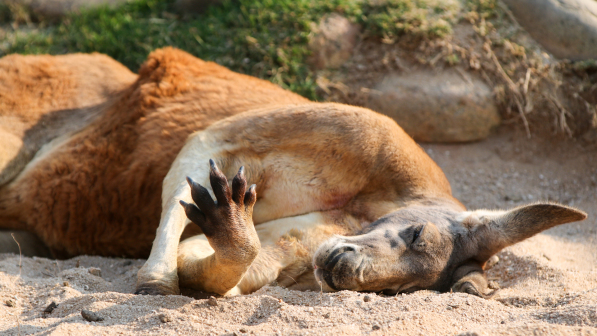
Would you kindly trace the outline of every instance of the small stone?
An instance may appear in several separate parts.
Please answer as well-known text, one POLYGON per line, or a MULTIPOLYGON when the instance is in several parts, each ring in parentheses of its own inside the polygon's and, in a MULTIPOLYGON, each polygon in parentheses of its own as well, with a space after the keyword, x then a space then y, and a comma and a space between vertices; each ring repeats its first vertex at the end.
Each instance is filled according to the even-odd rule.
POLYGON ((358 25, 352 23, 346 18, 336 13, 332 13, 322 19, 318 25, 313 27, 314 34, 309 43, 312 54, 310 61, 316 69, 337 68, 341 66, 351 57, 357 41, 360 29, 358 25))
POLYGON ((10 299, 6 301, 5 300, 5 305, 9 307, 15 307, 16 305, 16 304, 15 300, 11 299, 10 299))
POLYGON ((81 313, 82 317, 86 320, 90 322, 97 322, 102 321, 105 319, 96 313, 88 310, 82 310, 81 313))
POLYGON ((158 317, 161 322, 164 323, 171 322, 171 320, 169 316, 165 314, 160 314, 158 317))
POLYGON ((247 329, 243 328, 242 328, 238 330, 240 331, 239 332, 243 333, 247 333, 247 329))
POLYGON ((212 296, 208 299, 207 303, 211 306, 217 306, 218 304, 217 299, 213 296, 212 296))
POLYGON ((76 262, 76 266, 74 267, 79 268, 80 266, 80 260, 77 260, 76 262))
POLYGON ((55 303, 57 302, 52 301, 44 310, 43 313, 43 317, 47 317, 47 315, 49 315, 59 306, 55 303))
POLYGON ((322 317, 326 318, 330 318, 330 313, 329 312, 322 315, 324 316, 322 317))
POLYGON ((94 267, 90 267, 88 270, 89 273, 96 276, 101 277, 101 269, 99 268, 94 267))
POLYGON ((370 302, 372 298, 368 295, 366 295, 363 297, 363 301, 366 302, 370 302))
POLYGON ((373 331, 374 330, 380 330, 381 328, 379 325, 375 324, 372 326, 373 331))
POLYGON ((64 287, 70 287, 70 283, 68 281, 64 281, 63 284, 64 287))

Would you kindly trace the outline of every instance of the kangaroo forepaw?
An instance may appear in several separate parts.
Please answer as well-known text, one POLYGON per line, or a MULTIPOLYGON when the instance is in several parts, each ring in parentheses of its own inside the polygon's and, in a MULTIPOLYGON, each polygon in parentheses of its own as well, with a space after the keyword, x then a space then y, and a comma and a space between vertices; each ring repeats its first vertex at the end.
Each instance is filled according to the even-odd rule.
POLYGON ((248 259, 253 260, 260 248, 259 241, 252 220, 253 207, 256 201, 256 186, 252 185, 247 189, 247 183, 244 174, 244 167, 241 167, 232 182, 232 187, 229 187, 227 178, 218 168, 213 160, 210 160, 210 183, 217 202, 214 201, 206 188, 195 182, 187 176, 187 181, 191 189, 191 195, 195 205, 180 200, 188 219, 200 227, 219 257, 227 259, 242 261, 248 259))

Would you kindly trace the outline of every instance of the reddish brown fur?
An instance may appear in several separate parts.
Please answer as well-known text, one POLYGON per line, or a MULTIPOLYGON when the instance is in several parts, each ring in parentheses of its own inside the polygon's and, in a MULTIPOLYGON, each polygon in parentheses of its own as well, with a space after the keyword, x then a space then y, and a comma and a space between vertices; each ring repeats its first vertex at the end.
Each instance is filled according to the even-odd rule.
POLYGON ((29 56, 11 55, 0 59, 0 141, 4 144, 0 149, 0 187, 18 175, 35 154, 44 144, 61 135, 79 130, 92 121, 101 109, 101 105, 111 98, 117 92, 129 87, 135 80, 136 76, 119 63, 104 55, 98 54, 76 54, 60 56, 29 56))
MULTIPOLYGON (((190 133, 203 129, 215 121, 256 107, 276 103, 299 103, 307 100, 265 81, 232 72, 211 62, 205 62, 179 50, 167 48, 152 53, 139 72, 139 78, 128 88, 121 91, 117 80, 110 92, 116 92, 94 123, 72 136, 68 143, 58 148, 47 158, 0 190, 0 222, 3 228, 24 229, 34 232, 59 256, 66 257, 81 254, 92 254, 112 256, 147 257, 160 217, 161 184, 172 162, 190 133)), ((76 75, 68 76, 64 71, 46 72, 49 79, 35 87, 35 91, 24 89, 18 92, 20 99, 3 101, 3 117, 20 101, 30 101, 41 92, 47 92, 40 101, 33 101, 38 106, 43 106, 42 110, 14 109, 16 115, 33 122, 45 113, 51 113, 52 109, 79 108, 86 103, 74 101, 72 91, 78 87, 76 75)), ((0 73, 3 83, 14 79, 14 72, 10 70, 0 73)), ((22 76, 19 83, 34 82, 38 72, 22 76)), ((39 60, 46 67, 51 68, 53 57, 45 56, 39 60)), ((129 72, 117 63, 111 66, 121 69, 113 72, 129 72)), ((14 55, 10 58, 28 58, 14 55)))

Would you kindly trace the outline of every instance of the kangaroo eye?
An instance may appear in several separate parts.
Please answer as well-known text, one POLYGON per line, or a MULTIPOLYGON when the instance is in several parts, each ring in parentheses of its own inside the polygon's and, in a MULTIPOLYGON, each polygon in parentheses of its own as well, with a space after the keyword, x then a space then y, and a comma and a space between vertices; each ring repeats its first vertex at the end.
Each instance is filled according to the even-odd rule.
POLYGON ((423 226, 422 226, 418 228, 414 231, 413 238, 413 239, 411 243, 411 244, 415 244, 413 243, 419 238, 423 228, 423 226))

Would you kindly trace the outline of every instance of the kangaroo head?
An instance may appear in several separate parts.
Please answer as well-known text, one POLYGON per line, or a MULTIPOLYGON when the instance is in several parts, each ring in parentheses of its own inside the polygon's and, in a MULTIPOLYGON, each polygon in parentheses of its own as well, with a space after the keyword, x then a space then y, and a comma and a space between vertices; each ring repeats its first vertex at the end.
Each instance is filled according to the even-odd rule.
POLYGON ((557 225, 583 220, 587 215, 583 212, 570 207, 549 203, 537 203, 503 211, 492 211, 484 210, 461 212, 442 207, 420 206, 407 207, 387 215, 372 223, 359 236, 335 236, 322 244, 314 255, 315 277, 329 290, 383 291, 388 294, 424 289, 461 291, 485 297, 488 292, 487 283, 483 270, 485 263, 500 250, 557 225))

